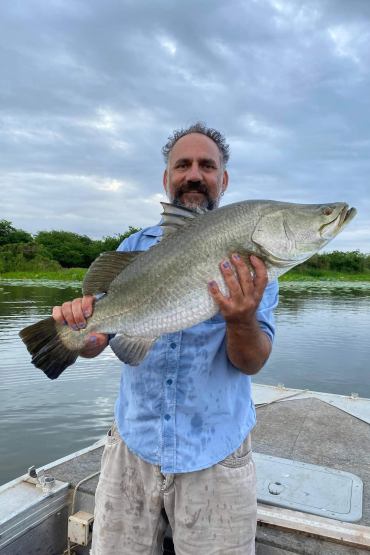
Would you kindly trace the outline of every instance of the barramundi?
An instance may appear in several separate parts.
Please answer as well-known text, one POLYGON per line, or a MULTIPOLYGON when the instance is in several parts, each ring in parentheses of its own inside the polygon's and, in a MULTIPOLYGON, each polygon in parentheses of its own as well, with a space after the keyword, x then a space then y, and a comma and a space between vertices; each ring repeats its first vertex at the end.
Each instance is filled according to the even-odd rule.
POLYGON ((50 378, 55 379, 69 366, 73 364, 86 343, 87 335, 93 332, 117 335, 110 341, 110 346, 120 360, 133 366, 139 365, 155 343, 163 334, 176 332, 196 325, 214 316, 219 310, 208 289, 208 280, 216 279, 222 293, 228 296, 228 290, 219 265, 228 258, 232 268, 231 255, 237 252, 244 258, 251 272, 250 255, 254 254, 264 261, 270 282, 311 257, 344 229, 357 213, 345 203, 319 204, 299 204, 262 200, 251 200, 228 205, 213 211, 193 210, 163 202, 162 240, 147 251, 125 252, 119 251, 102 253, 91 265, 83 281, 82 290, 84 295, 102 295, 95 302, 93 314, 84 329, 75 331, 58 323, 51 317, 23 329, 19 334, 32 357, 32 363, 50 378))

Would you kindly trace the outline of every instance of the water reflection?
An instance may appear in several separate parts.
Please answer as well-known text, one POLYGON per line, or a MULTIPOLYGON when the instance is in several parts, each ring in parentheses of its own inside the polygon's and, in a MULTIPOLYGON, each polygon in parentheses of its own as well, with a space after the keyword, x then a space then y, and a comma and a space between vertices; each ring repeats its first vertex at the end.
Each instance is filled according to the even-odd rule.
POLYGON ((370 305, 370 291, 358 289, 350 290, 343 289, 334 291, 327 290, 310 292, 303 290, 286 290, 281 292, 280 304, 275 314, 277 332, 273 352, 267 364, 253 381, 276 386, 278 382, 283 383, 288 387, 313 390, 348 395, 355 391, 362 397, 370 397, 369 353, 370 305))
MULTIPOLYGON (((33 464, 41 466, 91 444, 101 438, 109 427, 113 417, 113 408, 117 395, 122 365, 109 349, 95 360, 80 359, 55 381, 49 380, 30 363, 30 357, 18 336, 20 329, 50 314, 52 307, 80 295, 80 285, 68 283, 46 283, 38 286, 28 282, 12 283, 0 282, 0 301, 0 485, 24 473, 33 464)), ((360 396, 370 397, 369 358, 370 290, 338 290, 330 293, 326 289, 311 292, 288 287, 281 295, 280 304, 276 312, 277 333, 273 353, 265 367, 254 379, 257 383, 274 384, 282 381, 286 386, 344 394, 358 392, 360 396)))
POLYGON ((102 437, 110 426, 113 416, 113 408, 117 395, 122 365, 109 348, 96 360, 79 359, 73 367, 69 368, 55 381, 50 380, 30 363, 30 356, 18 336, 20 329, 49 315, 54 305, 59 305, 79 295, 81 290, 80 286, 62 284, 34 286, 9 285, 1 281, 0 303, 0 485, 24 473, 33 464, 40 466, 90 445, 102 437))

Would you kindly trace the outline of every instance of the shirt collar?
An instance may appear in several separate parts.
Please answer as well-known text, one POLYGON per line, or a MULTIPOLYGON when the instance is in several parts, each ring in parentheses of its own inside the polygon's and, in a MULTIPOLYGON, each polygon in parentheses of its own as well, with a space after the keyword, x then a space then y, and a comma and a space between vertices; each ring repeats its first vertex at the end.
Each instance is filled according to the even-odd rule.
POLYGON ((160 224, 164 221, 163 220, 162 218, 159 223, 155 226, 150 227, 146 228, 143 232, 143 235, 157 237, 162 235, 162 231, 160 227, 159 228, 160 224))

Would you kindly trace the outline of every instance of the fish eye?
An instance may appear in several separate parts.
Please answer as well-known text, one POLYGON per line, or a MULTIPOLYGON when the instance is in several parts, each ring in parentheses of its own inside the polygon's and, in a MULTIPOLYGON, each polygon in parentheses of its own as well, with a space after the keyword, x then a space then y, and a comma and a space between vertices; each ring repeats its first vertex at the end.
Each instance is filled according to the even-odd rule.
POLYGON ((332 214, 332 209, 328 207, 326 207, 323 209, 323 213, 328 216, 332 214))

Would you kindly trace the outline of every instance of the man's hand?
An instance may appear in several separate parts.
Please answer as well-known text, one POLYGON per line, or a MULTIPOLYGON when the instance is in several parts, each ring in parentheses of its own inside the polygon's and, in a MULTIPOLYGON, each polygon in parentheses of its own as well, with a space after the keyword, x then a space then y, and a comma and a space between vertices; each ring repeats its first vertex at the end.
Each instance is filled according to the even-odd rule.
POLYGON ((271 351, 271 342, 268 336, 260 327, 256 315, 257 310, 262 299, 268 280, 266 268, 263 262, 255 256, 251 256, 251 262, 255 270, 255 277, 253 281, 247 264, 236 252, 232 258, 239 280, 235 276, 228 261, 221 262, 221 270, 230 294, 230 298, 223 296, 215 280, 209 280, 209 288, 213 298, 220 308, 222 315, 226 322, 226 333, 227 355, 231 363, 242 372, 249 375, 256 374, 267 360, 271 351))
MULTIPOLYGON (((85 328, 88 318, 93 314, 93 304, 97 297, 87 295, 82 298, 75 299, 71 302, 67 302, 61 306, 54 306, 52 314, 54 319, 62 325, 69 325, 73 331, 78 331, 85 328)), ((106 334, 92 333, 87 336, 86 345, 80 353, 80 356, 87 358, 93 358, 100 354, 104 350, 108 343, 108 337, 106 334)))
POLYGON ((223 317, 227 324, 245 326, 251 323, 254 319, 268 281, 267 271, 264 263, 258 258, 252 255, 250 260, 255 270, 255 277, 253 281, 247 264, 239 254, 235 253, 232 258, 239 280, 235 276, 228 261, 221 262, 221 270, 230 294, 230 298, 225 297, 221 292, 215 280, 209 280, 209 288, 214 300, 220 308, 223 317))

